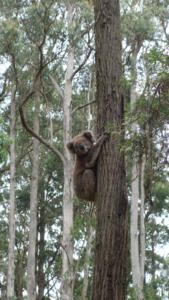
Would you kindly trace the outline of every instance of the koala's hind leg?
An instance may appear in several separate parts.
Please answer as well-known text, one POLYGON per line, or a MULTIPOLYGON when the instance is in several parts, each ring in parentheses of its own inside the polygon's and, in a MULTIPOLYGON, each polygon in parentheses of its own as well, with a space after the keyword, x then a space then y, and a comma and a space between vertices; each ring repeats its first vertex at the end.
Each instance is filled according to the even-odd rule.
POLYGON ((89 169, 86 169, 83 174, 82 181, 83 184, 84 198, 85 199, 89 201, 94 201, 94 197, 96 189, 96 178, 94 173, 93 170, 89 169))

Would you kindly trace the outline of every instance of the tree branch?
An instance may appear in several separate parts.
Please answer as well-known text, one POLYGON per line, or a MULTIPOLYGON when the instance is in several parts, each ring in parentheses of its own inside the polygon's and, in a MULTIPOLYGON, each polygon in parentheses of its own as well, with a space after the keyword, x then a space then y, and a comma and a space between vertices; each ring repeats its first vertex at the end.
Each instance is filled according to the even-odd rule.
MULTIPOLYGON (((16 163, 16 168, 18 166, 24 157, 32 151, 32 149, 28 150, 28 151, 23 153, 17 160, 16 163)), ((10 168, 10 164, 7 165, 1 169, 0 170, 0 177, 4 172, 9 171, 10 168)), ((29 149, 29 146, 28 147, 29 149)))
POLYGON ((71 81, 73 79, 76 74, 80 71, 85 64, 88 59, 89 58, 91 53, 93 49, 90 47, 90 49, 88 53, 81 64, 79 66, 73 73, 70 79, 71 81))
POLYGON ((83 105, 79 106, 74 109, 73 108, 72 114, 76 112, 76 111, 81 109, 85 107, 94 103, 96 103, 96 100, 94 100, 90 102, 83 105))
POLYGON ((54 80, 53 76, 49 75, 49 76, 54 87, 57 91, 59 95, 60 95, 62 99, 64 98, 64 94, 62 90, 59 86, 55 79, 54 80))
POLYGON ((22 123, 25 128, 31 135, 37 139, 49 149, 57 156, 58 156, 60 160, 61 160, 64 165, 65 163, 65 159, 61 152, 57 150, 57 149, 52 146, 52 144, 41 137, 32 130, 33 129, 29 127, 26 121, 26 120, 23 108, 24 104, 32 97, 35 92, 36 91, 30 91, 28 94, 19 106, 19 110, 22 123))

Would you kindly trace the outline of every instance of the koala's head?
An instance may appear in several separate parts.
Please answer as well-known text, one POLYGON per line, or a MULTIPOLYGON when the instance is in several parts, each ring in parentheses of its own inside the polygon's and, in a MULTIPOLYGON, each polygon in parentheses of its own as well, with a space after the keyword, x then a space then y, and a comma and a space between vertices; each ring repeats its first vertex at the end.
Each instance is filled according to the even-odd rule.
POLYGON ((70 152, 76 154, 78 156, 83 156, 87 154, 92 147, 94 142, 95 142, 94 138, 91 132, 90 131, 86 131, 81 134, 74 137, 72 141, 67 144, 67 148, 68 148, 70 152))

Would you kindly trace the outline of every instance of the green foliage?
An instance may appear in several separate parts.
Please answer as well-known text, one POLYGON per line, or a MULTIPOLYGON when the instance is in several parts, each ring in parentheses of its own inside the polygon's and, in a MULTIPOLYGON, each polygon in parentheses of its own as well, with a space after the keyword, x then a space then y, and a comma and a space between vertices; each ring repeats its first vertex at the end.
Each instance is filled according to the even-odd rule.
POLYGON ((4 55, 4 53, 11 54, 16 50, 16 44, 17 40, 19 37, 18 24, 17 20, 12 20, 8 19, 6 20, 1 20, 0 23, 0 40, 1 44, 0 51, 0 55, 4 55))
POLYGON ((138 41, 151 40, 152 40, 155 32, 155 24, 153 21, 151 12, 146 8, 142 13, 138 11, 132 12, 134 11, 129 11, 128 13, 123 15, 122 22, 123 35, 126 38, 127 44, 131 43, 133 40, 138 39, 138 41))

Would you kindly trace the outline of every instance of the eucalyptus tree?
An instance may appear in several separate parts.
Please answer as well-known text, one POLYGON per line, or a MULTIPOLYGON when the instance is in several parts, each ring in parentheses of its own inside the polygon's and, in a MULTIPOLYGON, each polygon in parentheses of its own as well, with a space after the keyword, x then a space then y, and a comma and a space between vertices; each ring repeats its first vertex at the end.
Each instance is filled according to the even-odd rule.
MULTIPOLYGON (((147 167, 150 161, 150 152, 148 155, 145 145, 142 147, 136 147, 132 154, 131 183, 131 200, 130 221, 131 263, 133 284, 137 298, 143 300, 144 267, 145 257, 145 226, 144 221, 145 207, 145 199, 146 195, 145 186, 145 175, 147 167)), ((122 20, 124 42, 124 46, 127 51, 123 54, 126 58, 127 66, 125 66, 126 76, 127 77, 130 71, 130 100, 131 112, 134 111, 139 110, 139 97, 138 90, 143 89, 147 87, 147 79, 145 85, 138 85, 139 67, 143 64, 140 58, 143 54, 143 46, 153 40, 155 31, 155 24, 153 21, 152 11, 146 7, 146 1, 139 2, 135 1, 132 1, 128 3, 123 3, 125 8, 122 20)), ((133 112, 133 120, 131 122, 131 138, 136 141, 138 136, 143 128, 140 128, 140 124, 133 112)), ((145 129, 147 137, 147 144, 148 142, 148 132, 149 124, 145 122, 145 129)), ((149 101, 148 94, 147 95, 147 101, 149 101)))
POLYGON ((119 151, 119 143, 123 138, 120 133, 123 126, 124 111, 123 108, 123 100, 121 88, 122 63, 121 56, 120 10, 119 1, 111 0, 112 1, 100 0, 95 2, 96 65, 96 76, 97 90, 96 94, 97 104, 97 130, 100 135, 108 128, 113 127, 112 132, 102 151, 98 164, 97 179, 98 177, 97 196, 97 207, 96 216, 97 220, 96 229, 95 266, 93 284, 93 293, 92 300, 115 299, 121 300, 126 298, 126 271, 127 229, 127 199, 125 183, 125 173, 124 154, 119 151))
MULTIPOLYGON (((33 152, 32 167, 31 180, 30 201, 30 216, 29 237, 28 259, 27 274, 27 286, 28 298, 33 299, 31 300, 36 300, 36 281, 35 277, 36 265, 36 251, 37 229, 37 220, 38 198, 38 188, 39 166, 39 142, 38 140, 34 138, 33 141, 33 152)), ((33 129, 36 134, 39 134, 39 118, 40 98, 38 94, 37 96, 35 108, 35 115, 34 120, 33 129)))
POLYGON ((9 219, 9 238, 8 259, 8 265, 7 286, 7 297, 9 298, 14 296, 14 262, 15 256, 14 258, 15 238, 15 160, 16 156, 15 151, 15 126, 16 112, 15 103, 16 87, 13 87, 11 98, 11 107, 10 128, 10 136, 12 140, 12 142, 10 146, 10 192, 9 219))

